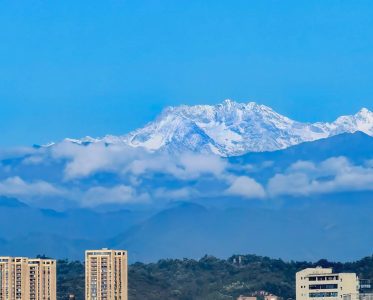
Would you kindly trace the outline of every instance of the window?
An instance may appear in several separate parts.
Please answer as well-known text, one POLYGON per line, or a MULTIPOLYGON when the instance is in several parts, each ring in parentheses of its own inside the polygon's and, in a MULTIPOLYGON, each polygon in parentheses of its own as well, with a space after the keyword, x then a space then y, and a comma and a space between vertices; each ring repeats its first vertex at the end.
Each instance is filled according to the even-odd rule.
POLYGON ((338 293, 336 292, 317 292, 313 293, 310 293, 309 296, 310 298, 323 297, 337 297, 338 293))
POLYGON ((316 281, 317 277, 309 277, 309 281, 316 281))
POLYGON ((310 285, 309 288, 311 290, 330 289, 337 289, 338 287, 338 285, 336 284, 313 284, 315 285, 310 285))

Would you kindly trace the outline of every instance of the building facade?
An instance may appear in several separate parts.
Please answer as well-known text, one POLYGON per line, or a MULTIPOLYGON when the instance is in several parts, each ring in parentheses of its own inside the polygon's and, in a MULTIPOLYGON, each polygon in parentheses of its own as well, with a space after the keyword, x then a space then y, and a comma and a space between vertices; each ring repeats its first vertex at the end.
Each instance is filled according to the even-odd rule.
POLYGON ((301 271, 296 274, 296 300, 355 300, 359 299, 359 280, 355 273, 333 273, 332 268, 324 268, 319 267, 315 268, 308 268, 301 271))
POLYGON ((34 300, 56 300, 56 261, 49 259, 31 259, 23 257, 0 257, 0 300, 23 300, 27 299, 34 300))
POLYGON ((128 300, 128 264, 127 251, 121 250, 114 250, 103 249, 99 250, 87 250, 85 253, 85 300, 128 300))

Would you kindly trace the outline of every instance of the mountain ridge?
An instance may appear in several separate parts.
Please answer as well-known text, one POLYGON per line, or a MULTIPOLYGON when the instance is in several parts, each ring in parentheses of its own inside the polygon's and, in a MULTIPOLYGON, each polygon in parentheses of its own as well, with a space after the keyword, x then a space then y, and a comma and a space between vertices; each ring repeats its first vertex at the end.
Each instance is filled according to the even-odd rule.
MULTIPOLYGON (((343 133, 353 133, 357 131, 361 131, 373 137, 373 112, 364 107, 354 115, 340 116, 332 123, 326 122, 305 123, 293 120, 276 112, 270 107, 253 102, 239 103, 228 99, 217 105, 196 105, 192 106, 184 105, 165 108, 157 118, 143 127, 124 135, 107 135, 101 138, 94 138, 87 136, 81 139, 67 139, 63 141, 83 145, 88 145, 94 143, 103 143, 107 145, 120 144, 136 148, 140 147, 152 152, 157 151, 165 151, 170 153, 193 152, 207 154, 216 154, 224 157, 237 156, 252 152, 261 152, 281 150, 304 142, 308 142, 330 137, 343 133)), ((53 143, 45 146, 49 147, 54 145, 53 143)))

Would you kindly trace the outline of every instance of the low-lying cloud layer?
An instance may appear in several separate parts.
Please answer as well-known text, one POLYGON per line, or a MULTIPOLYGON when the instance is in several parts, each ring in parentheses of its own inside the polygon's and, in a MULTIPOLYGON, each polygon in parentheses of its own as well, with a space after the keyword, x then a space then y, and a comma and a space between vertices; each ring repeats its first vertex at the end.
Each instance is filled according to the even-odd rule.
POLYGON ((300 161, 292 165, 283 173, 277 174, 268 181, 267 191, 271 197, 275 197, 279 195, 306 196, 317 194, 333 193, 353 191, 369 191, 373 190, 373 168, 367 164, 364 166, 358 166, 351 163, 344 157, 334 157, 317 164, 307 161, 300 161))
POLYGON ((21 177, 16 176, 14 177, 9 177, 2 181, 0 181, 0 195, 6 196, 28 198, 36 197, 53 196, 60 196, 66 193, 65 191, 56 187, 52 184, 41 180, 37 180, 32 182, 26 182, 21 177))
POLYGON ((261 199, 265 197, 266 193, 262 185, 260 184, 252 178, 251 178, 247 176, 240 176, 233 179, 231 184, 229 188, 226 190, 226 194, 229 195, 238 196, 246 198, 254 198, 261 199))
POLYGON ((279 170, 274 162, 242 165, 238 165, 218 156, 187 153, 172 156, 166 153, 150 153, 140 148, 136 149, 123 145, 108 146, 100 143, 83 146, 68 142, 62 142, 52 147, 22 152, 22 159, 16 158, 9 164, 9 154, 7 154, 7 163, 3 162, 1 166, 0 195, 17 197, 21 200, 26 199, 29 203, 35 198, 49 198, 70 200, 78 205, 91 207, 103 204, 142 204, 153 203, 157 201, 186 200, 198 198, 238 197, 248 199, 266 199, 286 196, 307 197, 317 194, 335 193, 350 191, 373 191, 373 162, 368 160, 362 165, 356 165, 344 157, 332 157, 321 162, 299 161, 279 170), (267 177, 261 177, 261 172, 266 172, 267 177))

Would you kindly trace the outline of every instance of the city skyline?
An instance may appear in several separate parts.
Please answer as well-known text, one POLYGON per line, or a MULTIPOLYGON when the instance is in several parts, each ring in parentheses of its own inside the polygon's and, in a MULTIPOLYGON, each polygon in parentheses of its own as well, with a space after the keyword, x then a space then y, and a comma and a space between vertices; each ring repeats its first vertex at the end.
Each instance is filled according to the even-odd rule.
MULTIPOLYGON (((57 260, 49 258, 33 258, 13 256, 0 256, 0 300, 56 300, 61 298, 57 293, 57 273, 58 267, 57 260)), ((85 300, 128 300, 128 253, 124 250, 113 250, 105 248, 94 250, 85 250, 85 300)), ((70 291, 68 294, 69 299, 76 299, 73 298, 76 291, 70 291)))

